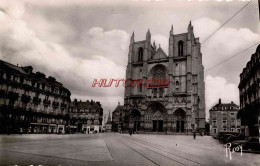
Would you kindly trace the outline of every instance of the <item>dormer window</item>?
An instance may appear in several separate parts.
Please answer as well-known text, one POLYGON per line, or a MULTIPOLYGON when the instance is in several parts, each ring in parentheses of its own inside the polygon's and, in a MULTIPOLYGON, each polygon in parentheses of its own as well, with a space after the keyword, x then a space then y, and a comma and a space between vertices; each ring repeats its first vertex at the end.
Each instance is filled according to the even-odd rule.
POLYGON ((138 62, 144 61, 143 60, 143 48, 140 47, 138 50, 138 62))

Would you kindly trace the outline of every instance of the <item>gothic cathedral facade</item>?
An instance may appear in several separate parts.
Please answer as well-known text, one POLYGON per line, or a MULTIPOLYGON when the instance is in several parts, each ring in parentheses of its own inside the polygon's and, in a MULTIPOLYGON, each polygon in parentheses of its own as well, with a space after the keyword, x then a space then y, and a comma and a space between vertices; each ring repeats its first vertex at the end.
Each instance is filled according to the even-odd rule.
POLYGON ((126 71, 126 80, 141 80, 144 82, 149 79, 166 79, 170 81, 168 86, 129 86, 125 88, 124 101, 124 107, 126 114, 124 121, 123 128, 141 132, 190 133, 196 131, 203 133, 205 126, 205 95, 204 68, 202 62, 202 55, 200 49, 200 45, 199 38, 195 38, 193 31, 193 27, 190 21, 187 33, 178 34, 174 34, 173 27, 171 27, 169 39, 169 47, 168 56, 160 46, 157 48, 155 43, 151 44, 151 35, 149 29, 146 35, 146 39, 141 41, 134 41, 134 33, 132 34, 130 42, 128 58, 128 63, 126 71))

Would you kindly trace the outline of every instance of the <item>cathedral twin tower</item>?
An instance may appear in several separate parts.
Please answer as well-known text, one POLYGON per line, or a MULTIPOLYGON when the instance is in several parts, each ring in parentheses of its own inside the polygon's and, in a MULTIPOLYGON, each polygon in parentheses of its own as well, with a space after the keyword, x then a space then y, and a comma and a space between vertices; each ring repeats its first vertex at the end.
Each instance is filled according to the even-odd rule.
POLYGON ((150 79, 166 79, 170 80, 170 84, 167 86, 130 86, 125 88, 124 102, 125 114, 124 121, 122 129, 130 129, 141 132, 161 132, 186 133, 196 131, 203 133, 205 126, 205 93, 204 72, 204 68, 202 64, 202 55, 200 49, 200 45, 199 38, 195 38, 193 31, 193 27, 190 21, 187 33, 177 34, 173 34, 173 27, 171 27, 169 39, 169 51, 168 56, 161 47, 157 48, 156 47, 155 43, 151 44, 151 35, 149 29, 146 35, 146 39, 141 41, 134 41, 134 32, 131 38, 128 56, 128 63, 126 71, 126 80, 140 80, 144 82, 150 79))

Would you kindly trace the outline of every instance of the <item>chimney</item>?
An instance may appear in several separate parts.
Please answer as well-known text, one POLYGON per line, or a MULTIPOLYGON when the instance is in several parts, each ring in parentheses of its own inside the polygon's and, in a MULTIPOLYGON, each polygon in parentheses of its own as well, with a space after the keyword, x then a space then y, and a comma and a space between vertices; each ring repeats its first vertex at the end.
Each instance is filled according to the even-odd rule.
POLYGON ((219 104, 221 104, 221 98, 219 98, 219 104))
POLYGON ((120 102, 118 102, 118 106, 120 106, 120 102))

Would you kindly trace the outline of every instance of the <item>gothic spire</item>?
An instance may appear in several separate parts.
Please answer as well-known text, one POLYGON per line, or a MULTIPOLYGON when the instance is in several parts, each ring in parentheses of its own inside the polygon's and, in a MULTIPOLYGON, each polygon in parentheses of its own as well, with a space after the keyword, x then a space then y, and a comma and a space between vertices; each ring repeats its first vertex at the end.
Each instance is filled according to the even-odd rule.
POLYGON ((170 35, 173 35, 173 25, 171 26, 170 35))
POLYGON ((189 22, 188 31, 193 29, 193 27, 191 21, 189 22))
POLYGON ((156 52, 156 45, 154 40, 153 42, 153 47, 156 52))
POLYGON ((149 28, 146 34, 146 40, 150 40, 151 39, 151 35, 150 30, 149 28))
POLYGON ((130 43, 134 43, 134 31, 133 31, 130 41, 130 43))

